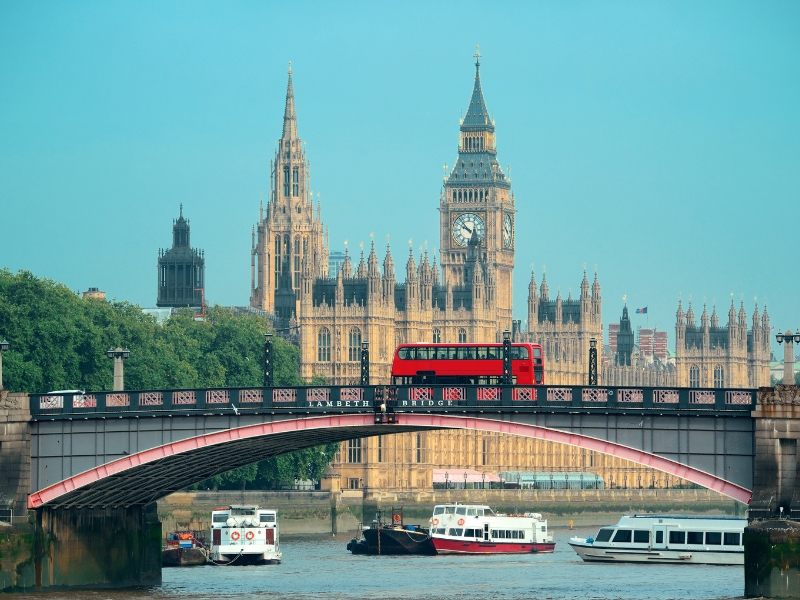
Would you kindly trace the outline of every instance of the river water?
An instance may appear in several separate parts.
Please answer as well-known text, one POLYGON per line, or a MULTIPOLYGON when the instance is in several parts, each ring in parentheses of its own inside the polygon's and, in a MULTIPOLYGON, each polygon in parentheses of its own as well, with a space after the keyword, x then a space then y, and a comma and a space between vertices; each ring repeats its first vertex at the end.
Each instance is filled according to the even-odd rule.
MULTIPOLYGON (((283 564, 257 567, 215 566, 163 569, 163 585, 154 588, 116 591, 82 591, 27 595, 42 600, 174 600, 321 599, 340 600, 370 598, 409 600, 449 598, 536 599, 712 599, 741 597, 743 593, 743 568, 739 566, 590 564, 582 562, 566 542, 570 536, 593 536, 598 528, 572 530, 552 528, 556 544, 555 553, 546 555, 476 556, 368 556, 350 554, 344 547, 350 536, 282 538, 283 564)), ((8 595, 9 599, 19 600, 23 595, 8 595)))

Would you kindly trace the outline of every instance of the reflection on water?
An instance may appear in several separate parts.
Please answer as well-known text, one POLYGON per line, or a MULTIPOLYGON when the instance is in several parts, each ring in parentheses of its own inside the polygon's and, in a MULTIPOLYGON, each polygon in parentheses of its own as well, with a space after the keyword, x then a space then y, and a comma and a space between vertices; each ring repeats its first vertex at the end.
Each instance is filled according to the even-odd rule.
MULTIPOLYGON (((574 534, 583 537, 595 534, 597 528, 576 530, 552 529, 557 544, 555 553, 547 555, 477 556, 354 556, 344 549, 349 536, 282 539, 283 564, 258 567, 201 567, 164 569, 162 586, 150 589, 115 591, 85 591, 35 595, 50 600, 168 600, 174 599, 209 600, 308 598, 353 599, 369 598, 434 600, 439 598, 562 599, 582 598, 603 599, 710 599, 740 597, 743 592, 743 568, 695 565, 588 564, 581 561, 565 541, 574 534)), ((5 596, 18 600, 20 595, 5 596)))

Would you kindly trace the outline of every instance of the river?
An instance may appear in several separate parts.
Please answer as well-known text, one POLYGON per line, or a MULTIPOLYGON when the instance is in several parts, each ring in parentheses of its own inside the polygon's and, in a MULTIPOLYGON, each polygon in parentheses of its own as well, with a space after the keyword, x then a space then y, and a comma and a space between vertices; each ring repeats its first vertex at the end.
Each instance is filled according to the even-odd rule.
POLYGON ((371 598, 409 600, 448 598, 537 599, 712 599, 741 597, 743 593, 743 568, 695 565, 639 565, 583 563, 566 543, 569 536, 593 536, 598 528, 569 530, 562 528, 552 528, 557 548, 551 555, 472 556, 374 556, 352 555, 344 549, 349 536, 282 538, 283 564, 262 567, 214 566, 163 569, 163 585, 155 588, 113 591, 81 591, 28 595, 7 595, 8 600, 33 597, 51 600, 165 600, 324 599, 337 600, 371 598))

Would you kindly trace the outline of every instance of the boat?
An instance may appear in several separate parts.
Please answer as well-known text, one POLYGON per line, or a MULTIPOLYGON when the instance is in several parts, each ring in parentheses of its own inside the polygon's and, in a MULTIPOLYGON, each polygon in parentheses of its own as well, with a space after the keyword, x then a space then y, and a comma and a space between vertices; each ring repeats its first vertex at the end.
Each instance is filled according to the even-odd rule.
POLYGON ((210 558, 215 564, 257 565, 281 563, 282 554, 280 550, 277 514, 275 510, 263 509, 256 505, 232 505, 228 507, 216 508, 212 513, 212 542, 210 558))
POLYGON ((407 555, 411 554, 434 555, 436 551, 431 542, 427 529, 418 525, 404 524, 403 509, 391 508, 391 521, 384 523, 382 511, 377 511, 375 519, 370 523, 361 523, 359 529, 359 534, 348 542, 347 549, 354 554, 393 555, 407 555))
POLYGON ((196 566, 206 564, 208 554, 203 536, 198 531, 176 531, 167 536, 165 548, 162 551, 162 567, 170 567, 196 566))
POLYGON ((431 540, 438 554, 508 554, 531 553, 553 553, 555 546, 552 536, 548 533, 547 522, 540 513, 507 514, 497 513, 488 506, 464 504, 435 505, 431 521, 431 540))
POLYGON ((748 521, 744 518, 668 515, 634 515, 622 516, 616 525, 601 528, 595 538, 571 538, 568 543, 584 561, 706 564, 729 565, 744 565, 743 533, 748 521))

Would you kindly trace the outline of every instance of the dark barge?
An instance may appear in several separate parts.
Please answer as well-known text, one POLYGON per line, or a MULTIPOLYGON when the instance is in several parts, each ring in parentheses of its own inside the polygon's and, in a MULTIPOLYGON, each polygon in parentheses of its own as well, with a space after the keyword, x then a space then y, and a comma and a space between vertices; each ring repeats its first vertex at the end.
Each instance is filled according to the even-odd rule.
POLYGON ((398 509, 391 508, 391 522, 383 522, 382 512, 378 511, 372 523, 361 523, 360 528, 360 537, 356 536, 348 542, 347 549, 354 554, 387 555, 406 555, 410 554, 435 555, 436 551, 429 536, 429 530, 418 525, 404 525, 402 508, 398 509))

